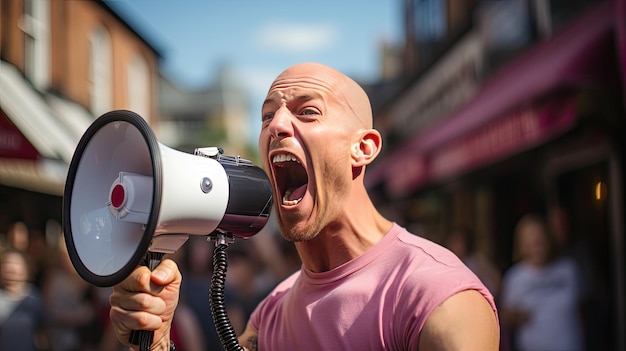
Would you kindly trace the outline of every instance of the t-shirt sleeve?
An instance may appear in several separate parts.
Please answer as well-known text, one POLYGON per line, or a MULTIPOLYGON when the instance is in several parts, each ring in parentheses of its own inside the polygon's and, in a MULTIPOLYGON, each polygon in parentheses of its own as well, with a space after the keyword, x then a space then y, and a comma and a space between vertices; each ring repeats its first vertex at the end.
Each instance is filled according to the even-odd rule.
POLYGON ((418 271, 413 279, 407 280, 407 284, 403 287, 399 301, 403 301, 405 306, 398 306, 398 316, 401 320, 396 322, 406 326, 403 336, 399 335, 400 340, 406 340, 406 349, 417 349, 420 333, 429 316, 448 298, 460 292, 468 290, 475 290, 482 294, 489 303, 497 317, 497 309, 492 295, 473 273, 463 266, 444 266, 436 270, 428 271, 418 271))

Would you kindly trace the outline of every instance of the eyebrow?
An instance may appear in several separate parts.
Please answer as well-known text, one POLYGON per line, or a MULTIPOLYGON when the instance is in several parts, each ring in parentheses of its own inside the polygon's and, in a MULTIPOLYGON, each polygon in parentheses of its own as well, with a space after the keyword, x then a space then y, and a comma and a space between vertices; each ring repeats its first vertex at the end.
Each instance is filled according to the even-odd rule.
MULTIPOLYGON (((309 92, 305 93, 299 94, 291 101, 303 102, 304 101, 308 101, 316 99, 323 99, 322 95, 316 92, 309 92)), ((279 98, 271 97, 269 97, 264 100, 262 107, 268 104, 278 104, 279 98)))

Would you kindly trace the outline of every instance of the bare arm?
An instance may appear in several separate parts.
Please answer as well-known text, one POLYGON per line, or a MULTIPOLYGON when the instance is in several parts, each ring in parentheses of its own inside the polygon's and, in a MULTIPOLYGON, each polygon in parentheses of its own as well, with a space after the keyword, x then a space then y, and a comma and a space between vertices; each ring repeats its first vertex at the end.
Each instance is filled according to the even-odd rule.
POLYGON ((499 347, 499 327, 494 313, 488 302, 479 292, 472 290, 467 290, 456 294, 446 300, 436 308, 427 320, 420 334, 419 351, 458 351, 462 350, 473 351, 497 351, 499 347))

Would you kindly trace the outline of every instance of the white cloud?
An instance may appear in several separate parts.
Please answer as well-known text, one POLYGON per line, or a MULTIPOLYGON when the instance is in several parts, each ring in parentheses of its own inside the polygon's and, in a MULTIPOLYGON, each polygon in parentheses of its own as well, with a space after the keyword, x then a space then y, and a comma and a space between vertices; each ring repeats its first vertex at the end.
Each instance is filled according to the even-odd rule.
POLYGON ((283 23, 276 23, 272 22, 265 25, 260 28, 256 35, 256 44, 264 50, 279 51, 293 53, 313 52, 328 49, 333 45, 337 35, 335 28, 333 26, 321 24, 316 25, 312 24, 307 25, 283 23))

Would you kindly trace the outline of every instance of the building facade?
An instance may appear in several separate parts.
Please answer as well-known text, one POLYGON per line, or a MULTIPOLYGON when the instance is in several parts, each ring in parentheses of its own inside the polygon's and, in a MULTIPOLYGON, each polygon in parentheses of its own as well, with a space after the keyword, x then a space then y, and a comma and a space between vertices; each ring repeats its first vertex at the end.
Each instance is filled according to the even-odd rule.
POLYGON ((555 213, 565 213, 568 230, 562 242, 565 250, 575 253, 584 263, 592 293, 588 298, 588 349, 625 350, 626 276, 624 226, 624 166, 626 147, 623 136, 626 129, 624 90, 626 14, 624 1, 419 1, 407 0, 404 70, 410 78, 395 82, 396 94, 375 104, 375 123, 386 141, 380 158, 366 172, 366 183, 376 202, 387 215, 417 233, 442 243, 450 232, 458 227, 469 228, 476 234, 477 245, 503 272, 513 264, 513 233, 516 222, 528 212, 539 212, 550 218, 555 213))
POLYGON ((228 65, 217 66, 216 78, 214 82, 207 82, 207 86, 191 88, 186 87, 161 75, 159 86, 159 127, 157 135, 161 142, 173 148, 187 152, 192 152, 199 147, 214 146, 221 147, 227 155, 239 155, 245 158, 251 158, 258 155, 256 144, 252 146, 249 142, 252 128, 247 118, 250 107, 249 97, 242 87, 238 84, 228 65))
POLYGON ((9 225, 16 220, 24 221, 33 231, 59 236, 63 190, 69 164, 80 138, 88 126, 101 114, 116 109, 129 109, 141 114, 153 127, 158 119, 158 97, 157 92, 159 51, 102 1, 4 0, 0 1, 0 234, 5 233, 9 225), (57 233, 48 233, 52 227, 57 233))

